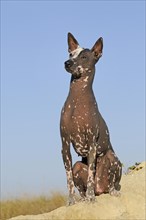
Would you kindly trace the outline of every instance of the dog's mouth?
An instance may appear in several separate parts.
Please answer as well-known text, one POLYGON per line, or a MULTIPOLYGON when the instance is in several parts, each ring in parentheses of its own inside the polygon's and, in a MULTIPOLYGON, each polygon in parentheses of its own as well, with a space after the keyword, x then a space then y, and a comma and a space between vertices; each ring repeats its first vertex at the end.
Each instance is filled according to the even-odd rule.
POLYGON ((74 69, 75 68, 65 66, 66 71, 72 74, 74 77, 75 78, 77 79, 81 77, 84 72, 84 70, 82 66, 78 66, 74 69))

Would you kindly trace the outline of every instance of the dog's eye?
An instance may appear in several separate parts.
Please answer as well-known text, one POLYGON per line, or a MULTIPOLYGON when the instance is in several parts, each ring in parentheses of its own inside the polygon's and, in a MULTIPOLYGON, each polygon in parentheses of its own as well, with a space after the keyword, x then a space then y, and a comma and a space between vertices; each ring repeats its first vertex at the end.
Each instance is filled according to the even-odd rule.
POLYGON ((72 53, 70 53, 69 56, 72 57, 72 53))

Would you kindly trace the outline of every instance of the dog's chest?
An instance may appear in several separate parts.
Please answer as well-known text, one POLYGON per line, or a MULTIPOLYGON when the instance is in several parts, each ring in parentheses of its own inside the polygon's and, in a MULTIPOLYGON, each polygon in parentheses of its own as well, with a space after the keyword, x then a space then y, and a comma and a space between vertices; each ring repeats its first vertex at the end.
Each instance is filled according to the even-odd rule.
POLYGON ((88 146, 89 146, 88 142, 96 138, 98 133, 98 109, 95 100, 93 100, 93 102, 86 100, 87 101, 80 100, 82 101, 68 100, 67 100, 62 110, 61 119, 61 124, 62 136, 66 139, 72 142, 74 148, 77 153, 82 156, 87 156, 88 150, 88 146))

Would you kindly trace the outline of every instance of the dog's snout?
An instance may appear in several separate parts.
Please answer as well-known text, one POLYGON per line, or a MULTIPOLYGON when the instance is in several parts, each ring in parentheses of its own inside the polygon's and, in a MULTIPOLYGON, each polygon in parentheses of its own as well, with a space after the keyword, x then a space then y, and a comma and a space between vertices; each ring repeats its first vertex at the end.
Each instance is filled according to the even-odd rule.
POLYGON ((70 68, 73 64, 73 61, 69 60, 65 62, 65 66, 66 68, 70 68))

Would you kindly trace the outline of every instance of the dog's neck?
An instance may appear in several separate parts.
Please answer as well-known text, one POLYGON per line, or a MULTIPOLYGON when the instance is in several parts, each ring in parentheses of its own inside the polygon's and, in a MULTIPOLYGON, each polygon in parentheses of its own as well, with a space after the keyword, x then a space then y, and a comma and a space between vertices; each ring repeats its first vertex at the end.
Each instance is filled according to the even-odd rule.
POLYGON ((78 96, 78 97, 83 95, 86 94, 92 94, 93 96, 93 91, 92 87, 94 78, 94 71, 95 73, 94 69, 92 73, 91 72, 84 76, 79 77, 81 78, 76 78, 72 75, 70 84, 70 88, 69 95, 78 96))

